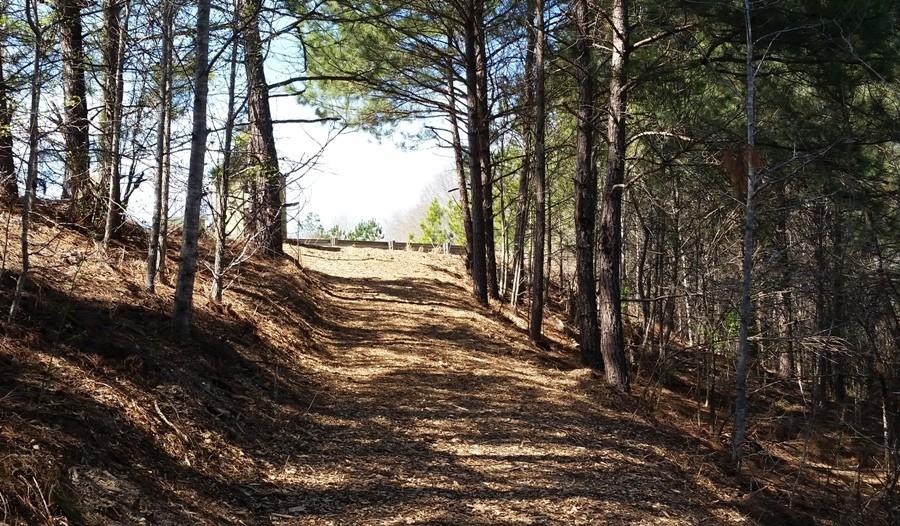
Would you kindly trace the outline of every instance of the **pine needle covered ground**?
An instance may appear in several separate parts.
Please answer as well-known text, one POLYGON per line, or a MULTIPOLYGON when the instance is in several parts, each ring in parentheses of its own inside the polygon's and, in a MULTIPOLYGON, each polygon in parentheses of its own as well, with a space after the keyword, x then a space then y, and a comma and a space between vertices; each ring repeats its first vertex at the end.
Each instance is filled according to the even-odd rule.
MULTIPOLYGON (((782 490, 760 477, 727 474, 723 441, 706 437, 675 411, 680 394, 666 390, 672 404, 657 407, 642 401, 640 380, 633 396, 616 395, 578 362, 571 341, 553 330, 548 350, 530 344, 511 313, 481 310, 471 301, 460 260, 449 255, 349 249, 336 252, 291 248, 289 259, 249 261, 234 277, 222 307, 199 300, 196 337, 185 344, 169 334, 170 283, 151 295, 141 289, 144 251, 139 241, 102 252, 92 241, 45 218, 37 225, 33 280, 20 322, 0 338, 0 522, 15 524, 654 524, 796 524, 844 522, 840 503, 828 496, 843 483, 838 474, 795 477, 797 458, 784 459, 781 471, 769 470, 782 490)), ((17 262, 9 255, 1 291, 8 306, 17 262)), ((209 272, 203 271, 198 298, 207 292, 209 272)), ((17 233, 16 219, 2 221, 17 233)))

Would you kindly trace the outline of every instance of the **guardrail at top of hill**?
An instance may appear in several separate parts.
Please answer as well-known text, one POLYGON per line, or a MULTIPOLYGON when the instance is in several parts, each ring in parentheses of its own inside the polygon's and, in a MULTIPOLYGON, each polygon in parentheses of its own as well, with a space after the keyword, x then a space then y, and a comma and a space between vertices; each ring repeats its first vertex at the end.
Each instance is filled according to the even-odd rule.
POLYGON ((436 245, 428 243, 422 243, 402 242, 390 240, 386 241, 373 241, 343 240, 335 238, 288 238, 285 243, 296 245, 302 245, 324 247, 344 247, 367 248, 389 250, 400 250, 436 252, 445 254, 462 255, 466 254, 466 247, 462 245, 456 245, 449 243, 445 243, 436 245))

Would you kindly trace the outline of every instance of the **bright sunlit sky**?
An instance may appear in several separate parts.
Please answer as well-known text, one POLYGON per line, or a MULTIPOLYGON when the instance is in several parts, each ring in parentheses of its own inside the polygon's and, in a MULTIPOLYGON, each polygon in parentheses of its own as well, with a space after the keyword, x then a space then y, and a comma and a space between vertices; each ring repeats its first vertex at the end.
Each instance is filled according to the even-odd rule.
MULTIPOLYGON (((400 146, 401 137, 376 138, 366 132, 347 130, 334 138, 332 124, 275 124, 275 133, 281 170, 289 174, 287 203, 299 203, 288 209, 289 234, 296 235, 298 220, 310 213, 318 214, 325 229, 335 225, 351 229, 358 221, 374 218, 384 227, 385 237, 403 240, 416 229, 428 202, 435 197, 447 198, 449 190, 455 187, 451 173, 453 166, 452 151, 437 146, 437 141, 423 139, 400 146), (314 167, 291 174, 292 168, 317 154, 327 141, 327 147, 314 167), (298 181, 297 173, 304 174, 298 181)), ((209 140, 206 161, 206 174, 222 160, 223 125, 226 113, 228 51, 218 55, 219 47, 226 44, 220 31, 211 42, 211 55, 220 57, 211 76, 208 109, 209 140)), ((186 110, 173 124, 173 145, 170 217, 179 222, 182 213, 188 160, 191 117, 189 95, 185 94, 179 104, 186 110)), ((271 41, 266 60, 266 76, 270 85, 302 73, 301 54, 296 38, 289 34, 281 34, 271 41)), ((128 213, 133 219, 147 225, 151 216, 156 161, 151 147, 147 155, 137 160, 136 172, 144 174, 144 182, 130 199, 128 213)), ((295 97, 285 96, 283 90, 272 90, 270 102, 273 120, 315 118, 315 108, 300 105, 295 97)), ((54 114, 61 105, 62 91, 60 84, 45 89, 41 104, 44 115, 54 114)), ((16 149, 23 160, 26 148, 27 112, 19 111, 16 115, 16 149)), ((157 113, 155 107, 146 113, 140 126, 131 121, 135 133, 152 137, 157 113)), ((132 107, 140 102, 134 99, 134 73, 126 76, 126 103, 132 107)), ((401 123, 399 128, 406 136, 417 135, 422 123, 401 123)), ((241 63, 238 69, 239 102, 246 87, 241 63)), ((89 93, 89 107, 100 108, 99 90, 89 93)), ((27 90, 21 90, 16 107, 27 108, 27 90)), ((63 169, 50 158, 47 169, 61 175, 63 169)), ((93 142, 97 140, 98 112, 93 110, 93 142)), ((132 167, 123 159, 122 173, 128 173, 132 167)), ((212 187, 207 176, 207 195, 211 197, 212 187)), ((281 27, 291 24, 290 19, 274 24, 281 27)), ((133 28, 135 38, 142 36, 140 30, 133 28)), ((19 176, 24 179, 24 165, 22 161, 19 176)), ((54 187, 50 193, 58 196, 59 188, 54 187)), ((51 119, 40 121, 54 127, 51 119)), ((246 123, 246 114, 238 118, 246 123)), ((263 33, 272 29, 264 26, 263 33)))
MULTIPOLYGON (((385 235, 405 240, 407 234, 397 220, 420 204, 440 193, 446 194, 447 173, 453 168, 452 151, 438 147, 434 140, 399 146, 400 137, 379 139, 366 132, 346 130, 330 142, 314 168, 289 190, 288 202, 300 202, 300 207, 289 208, 289 218, 314 213, 319 215, 325 228, 335 224, 350 228, 362 219, 376 218, 386 229, 385 235), (299 185, 300 195, 295 193, 299 185)), ((275 124, 275 133, 279 155, 295 162, 300 162, 319 151, 319 145, 328 141, 330 124, 275 124)), ((267 80, 271 84, 298 74, 299 51, 293 37, 281 36, 272 44, 266 65, 267 80)), ((275 97, 270 100, 273 120, 316 117, 313 108, 300 105, 294 97, 275 97)), ((420 129, 421 123, 407 123, 400 126, 401 131, 412 132, 420 129)), ((282 162, 282 171, 290 170, 290 163, 282 162)), ((293 235, 296 226, 289 223, 289 230, 293 235)))
MULTIPOLYGON (((452 151, 438 147, 435 140, 409 142, 400 147, 401 137, 376 138, 369 133, 348 129, 336 136, 334 123, 275 124, 275 135, 281 170, 289 175, 287 202, 298 204, 288 208, 288 228, 290 236, 297 235, 298 221, 309 213, 317 214, 326 229, 336 224, 347 230, 362 220, 374 218, 384 227, 385 237, 402 240, 417 226, 420 218, 409 219, 424 210, 423 204, 436 196, 448 196, 447 191, 456 186, 448 184, 453 166, 452 151), (317 154, 327 142, 327 147, 311 169, 295 170, 296 166, 317 154)), ((223 134, 222 129, 226 113, 228 51, 222 55, 210 79, 208 117, 209 133, 206 172, 221 161, 223 134)), ((299 52, 295 38, 282 34, 273 41, 266 60, 266 75, 269 85, 301 74, 299 52)), ((191 117, 189 109, 175 124, 174 131, 183 143, 173 155, 171 218, 179 219, 182 214, 191 117)), ((140 163, 148 178, 131 200, 128 212, 134 219, 147 224, 151 215, 155 161, 151 158, 140 163)), ((273 120, 315 118, 315 108, 299 104, 296 97, 284 96, 285 91, 274 89, 270 101, 273 120)), ((421 123, 402 123, 399 129, 409 135, 421 130, 421 123)), ((239 102, 245 90, 243 67, 240 63, 238 70, 239 102)), ((216 51, 218 43, 211 43, 211 52, 216 51)), ((247 122, 245 114, 238 118, 239 122, 247 122)), ((211 184, 207 183, 207 194, 211 196, 211 184)))
MULTIPOLYGON (((374 218, 391 230, 393 220, 415 207, 424 199, 429 199, 442 189, 441 183, 452 166, 452 152, 437 147, 434 143, 417 144, 405 149, 390 138, 379 140, 366 132, 347 130, 328 143, 315 168, 294 185, 288 197, 288 202, 300 202, 302 217, 311 212, 319 215, 325 228, 335 224, 350 227, 363 219, 374 218), (295 194, 299 185, 299 196, 295 194)), ((328 138, 328 125, 312 124, 276 124, 275 132, 279 155, 298 163, 315 154, 328 138)), ((299 105, 293 98, 274 98, 272 102, 273 120, 314 117, 312 109, 299 105)), ((391 231, 394 238, 405 239, 406 232, 391 231)), ((283 162, 282 170, 287 171, 291 164, 283 162)), ((295 206, 288 215, 297 216, 297 210, 295 206)))

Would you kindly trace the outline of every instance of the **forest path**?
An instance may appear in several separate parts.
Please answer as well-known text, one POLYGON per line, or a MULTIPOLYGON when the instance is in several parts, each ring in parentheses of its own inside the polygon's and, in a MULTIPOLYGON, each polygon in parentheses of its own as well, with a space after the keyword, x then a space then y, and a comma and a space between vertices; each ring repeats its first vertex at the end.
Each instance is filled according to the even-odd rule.
POLYGON ((296 468, 278 469, 273 482, 292 487, 291 499, 280 498, 282 511, 269 515, 275 524, 709 524, 742 522, 740 516, 724 509, 710 511, 709 504, 717 499, 694 473, 683 473, 667 455, 667 449, 681 449, 676 433, 647 425, 629 415, 603 408, 595 377, 560 354, 543 352, 530 344, 522 331, 500 315, 478 308, 465 286, 460 259, 448 256, 355 249, 336 251, 302 250, 301 265, 319 275, 333 304, 322 344, 333 358, 320 366, 330 388, 308 410, 316 422, 318 449, 296 459, 296 468))

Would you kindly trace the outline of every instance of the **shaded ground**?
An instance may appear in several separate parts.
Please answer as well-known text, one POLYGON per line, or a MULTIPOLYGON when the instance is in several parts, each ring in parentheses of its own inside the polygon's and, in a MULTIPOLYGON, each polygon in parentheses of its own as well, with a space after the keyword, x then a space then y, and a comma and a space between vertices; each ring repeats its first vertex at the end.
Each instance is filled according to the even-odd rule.
POLYGON ((338 253, 309 251, 301 255, 302 264, 321 274, 338 313, 325 344, 336 361, 330 369, 337 388, 323 395, 312 408, 321 424, 342 429, 322 449, 293 461, 276 480, 287 487, 302 489, 300 495, 286 495, 282 520, 291 521, 366 523, 528 524, 717 523, 740 519, 738 514, 716 509, 717 496, 667 458, 665 448, 679 445, 668 432, 604 410, 581 384, 596 382, 587 370, 547 368, 519 331, 496 316, 480 314, 461 283, 458 261, 437 255, 397 254, 380 251, 344 250, 338 253), (320 488, 323 493, 308 493, 309 488, 320 488))
MULTIPOLYGON (((39 226, 36 270, 21 322, 0 337, 0 524, 451 524, 807 524, 809 519, 770 500, 767 489, 738 482, 720 469, 721 446, 654 418, 637 399, 608 392, 594 374, 578 365, 570 342, 557 333, 546 351, 532 346, 510 316, 476 307, 467 291, 459 258, 441 255, 349 249, 331 252, 290 247, 291 259, 247 262, 233 279, 222 307, 203 301, 209 278, 202 272, 198 286, 197 331, 192 342, 178 341, 167 331, 172 285, 164 281, 155 295, 141 291, 142 250, 123 246, 104 253, 77 233, 39 226)), ((7 274, 0 290, 8 302, 14 275, 7 274)), ((795 507, 802 510, 804 486, 794 487, 795 507)))

